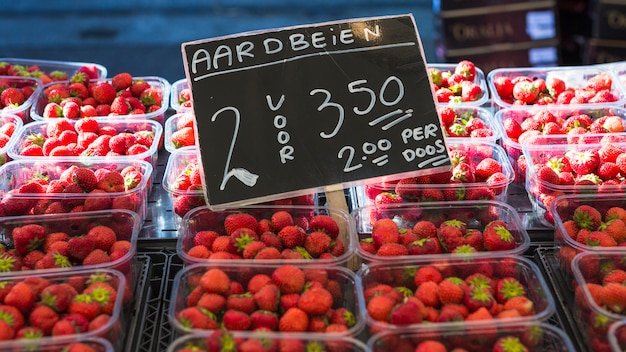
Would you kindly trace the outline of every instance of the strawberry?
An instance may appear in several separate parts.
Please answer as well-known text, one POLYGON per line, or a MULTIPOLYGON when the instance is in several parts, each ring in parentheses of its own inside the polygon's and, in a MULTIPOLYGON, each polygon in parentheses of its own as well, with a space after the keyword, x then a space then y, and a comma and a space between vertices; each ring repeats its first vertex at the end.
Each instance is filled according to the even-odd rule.
POLYGON ((305 282, 305 277, 304 273, 301 269, 297 267, 292 265, 286 264, 287 265, 282 265, 274 270, 271 276, 273 283, 277 285, 280 288, 281 294, 299 293, 303 290, 305 282))
POLYGON ((601 225, 602 221, 602 214, 598 210, 593 207, 589 205, 579 205, 574 211, 572 216, 572 220, 574 220, 578 228, 583 229, 587 229, 592 231, 596 229, 601 225))
POLYGON ((238 228, 247 228, 251 230, 256 231, 258 224, 257 219, 253 216, 249 214, 243 213, 234 213, 226 216, 224 220, 224 228, 227 234, 229 235, 238 228))
POLYGON ((109 227, 105 225, 98 225, 93 227, 85 234, 93 239, 95 244, 95 248, 100 249, 105 252, 109 251, 109 248, 117 241, 117 236, 115 232, 109 227))
POLYGON ((320 315, 325 314, 329 311, 332 306, 333 302, 333 297, 327 289, 320 287, 314 287, 309 289, 302 292, 298 301, 298 308, 310 315, 320 315))
POLYGON ((464 290, 466 286, 465 282, 461 279, 457 277, 448 277, 439 283, 438 296, 439 300, 442 305, 451 304, 455 304, 462 303, 464 296, 464 290))
POLYGON ((95 245, 95 241, 92 237, 84 235, 86 236, 76 236, 69 239, 67 243, 67 252, 70 257, 75 260, 82 262, 83 259, 96 248, 95 245))
POLYGON ((131 74, 126 72, 122 72, 117 74, 111 78, 111 84, 115 89, 116 91, 120 91, 130 87, 131 86, 133 82, 133 78, 131 74))
POLYGON ((281 241, 283 248, 294 248, 303 246, 306 238, 306 233, 300 226, 295 225, 293 226, 286 226, 282 229, 277 234, 281 241))
POLYGON ((461 100, 464 102, 471 102, 479 100, 483 95, 482 89, 479 84, 469 81, 463 81, 461 84, 461 100))
POLYGON ((480 161, 476 166, 474 172, 475 177, 477 182, 482 182, 486 181, 489 177, 497 172, 502 172, 502 167, 498 161, 492 158, 485 158, 480 161))
POLYGON ((309 317, 306 312, 297 307, 293 307, 286 310, 284 314, 280 317, 278 325, 278 330, 281 332, 303 332, 307 331, 309 324, 309 317))
POLYGON ((493 348, 493 352, 510 352, 514 351, 521 352, 528 352, 529 348, 522 343, 518 337, 514 336, 504 336, 499 338, 495 343, 493 348))
POLYGON ((479 287, 470 287, 465 290, 463 301, 463 303, 472 313, 480 308, 484 308, 489 309, 495 304, 495 300, 491 293, 487 289, 479 287))
POLYGON ((12 240, 16 250, 20 255, 24 256, 29 252, 38 248, 42 244, 45 239, 46 235, 45 230, 42 225, 34 224, 30 224, 19 227, 16 227, 12 230, 11 235, 12 240))
POLYGON ((494 251, 509 250, 515 248, 515 239, 507 227, 507 225, 504 221, 500 220, 494 220, 487 224, 483 231, 483 235, 484 245, 485 249, 489 251, 494 251))
POLYGON ((591 149, 580 151, 571 150, 565 153, 565 155, 569 162, 570 166, 574 172, 578 175, 584 175, 594 173, 600 163, 600 157, 597 150, 591 149))
POLYGON ((513 93, 512 91, 513 98, 525 104, 532 104, 538 96, 539 92, 537 88, 532 82, 524 81, 520 81, 513 86, 513 93))
POLYGON ((402 302, 395 305, 389 316, 389 323, 397 325, 407 325, 418 324, 422 322, 422 317, 420 313, 420 306, 414 301, 405 301, 407 302, 402 302))
POLYGON ((97 265, 111 262, 112 261, 111 257, 107 254, 107 252, 102 250, 98 248, 97 248, 92 251, 83 259, 82 264, 85 265, 97 265))
POLYGON ((226 292, 230 289, 230 283, 231 281, 227 274, 222 270, 218 268, 211 268, 204 273, 201 277, 199 284, 203 287, 205 291, 212 293, 220 293, 222 294, 226 292))
POLYGON ((104 81, 100 81, 90 85, 90 89, 92 97, 100 104, 111 104, 114 100, 116 96, 116 91, 112 84, 104 81))
POLYGON ((381 321, 385 322, 389 320, 388 319, 396 304, 397 303, 395 299, 388 295, 382 294, 378 295, 374 295, 371 299, 367 301, 366 307, 367 313, 371 318, 377 321, 381 321))
POLYGON ((60 318, 57 312, 56 312, 51 308, 45 305, 38 304, 31 310, 29 315, 29 319, 31 326, 41 329, 45 335, 50 335, 55 324, 60 318))
POLYGON ((3 90, 0 94, 0 102, 2 107, 17 107, 23 104, 27 100, 23 93, 19 88, 12 87, 8 87, 3 90))
POLYGON ((329 251, 331 247, 333 240, 326 232, 316 231, 311 233, 305 238, 304 247, 311 256, 315 258, 319 258, 322 254, 329 251))
POLYGON ((184 127, 178 130, 171 134, 170 140, 172 144, 173 144, 175 148, 179 148, 187 146, 191 146, 195 145, 195 133, 193 127, 184 127))
POLYGON ((462 75, 467 81, 474 81, 476 77, 476 67, 474 63, 472 61, 468 60, 460 60, 455 67, 454 73, 462 75))
POLYGON ((257 310, 257 306, 253 297, 250 292, 239 294, 230 294, 226 299, 226 310, 233 310, 245 313, 250 314, 256 310, 257 310))
POLYGON ((188 307, 183 309, 177 313, 176 318, 181 324, 183 326, 188 329, 217 329, 218 326, 215 315, 208 311, 202 309, 198 307, 188 307))
POLYGON ((314 216, 310 219, 310 223, 309 225, 311 231, 320 231, 324 232, 329 235, 332 239, 336 239, 338 236, 340 231, 338 223, 335 219, 328 215, 323 214, 319 214, 314 216))
POLYGON ((446 346, 442 343, 438 341, 434 340, 427 340, 420 342, 415 348, 414 352, 447 352, 448 350, 446 346))
POLYGON ((496 284, 496 300, 500 303, 504 303, 513 297, 522 296, 526 295, 526 291, 524 287, 516 278, 510 277, 504 277, 506 278, 499 279, 496 284))
POLYGON ((162 93, 160 88, 156 87, 149 87, 143 90, 139 96, 139 98, 144 105, 148 107, 153 105, 160 106, 162 101, 162 93))
POLYGON ((35 293, 33 291, 30 286, 23 282, 18 282, 10 288, 8 292, 4 298, 4 303, 7 305, 13 306, 19 309, 22 313, 26 313, 30 311, 35 303, 36 299, 35 293))
POLYGON ((432 281, 426 281, 417 286, 415 291, 415 295, 425 306, 432 307, 438 307, 440 303, 439 298, 439 287, 438 282, 432 281))
POLYGON ((497 94, 505 101, 512 99, 513 95, 513 91, 514 85, 512 81, 509 77, 505 76, 499 76, 494 79, 493 83, 497 94))

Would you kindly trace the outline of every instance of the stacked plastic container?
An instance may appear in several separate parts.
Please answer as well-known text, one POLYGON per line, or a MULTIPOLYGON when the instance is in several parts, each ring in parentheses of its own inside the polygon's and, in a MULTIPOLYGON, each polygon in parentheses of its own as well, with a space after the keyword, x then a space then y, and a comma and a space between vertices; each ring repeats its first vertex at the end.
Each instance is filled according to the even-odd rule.
POLYGON ((107 352, 125 349, 124 345, 129 317, 127 310, 132 306, 137 275, 137 241, 147 212, 147 202, 162 141, 162 123, 169 105, 169 82, 158 78, 158 91, 164 94, 163 106, 149 115, 109 116, 74 119, 43 117, 42 113, 48 99, 44 97, 44 87, 68 86, 70 77, 81 72, 92 83, 106 80, 107 69, 99 64, 9 58, 0 60, 8 75, 6 79, 15 82, 32 82, 36 87, 25 104, 16 109, 2 110, 2 132, 10 131, 9 139, 2 149, 3 160, 0 169, 0 219, 2 250, 0 260, 2 269, 0 274, 5 290, 3 296, 0 349, 19 351, 85 350, 107 352), (108 142, 121 135, 130 137, 114 147, 108 142), (101 145, 95 146, 97 138, 101 145))
POLYGON ((556 266, 550 275, 564 283, 554 289, 564 301, 561 308, 573 316, 573 321, 567 323, 582 339, 580 347, 595 351, 610 350, 608 330, 613 322, 622 319, 613 312, 602 311, 607 307, 593 300, 599 295, 603 273, 616 269, 607 258, 615 259, 623 255, 623 231, 617 229, 622 222, 620 209, 624 206, 622 181, 624 174, 617 165, 621 162, 616 158, 626 150, 625 93, 618 63, 614 64, 571 67, 503 68, 489 72, 488 79, 496 121, 501 131, 502 145, 508 154, 516 174, 514 185, 524 189, 530 201, 534 215, 545 229, 554 228, 554 253, 556 266), (605 268, 599 273, 598 265, 605 268))

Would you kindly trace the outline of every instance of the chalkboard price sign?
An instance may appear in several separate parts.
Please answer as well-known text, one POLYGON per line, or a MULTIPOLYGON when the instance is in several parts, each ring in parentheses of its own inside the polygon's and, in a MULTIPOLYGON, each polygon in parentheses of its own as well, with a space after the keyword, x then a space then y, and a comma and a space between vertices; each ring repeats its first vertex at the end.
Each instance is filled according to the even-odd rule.
POLYGON ((344 188, 391 175, 430 173, 449 168, 450 163, 435 105, 422 47, 412 15, 402 15, 349 20, 255 32, 184 43, 182 49, 187 79, 191 87, 197 124, 197 142, 205 177, 203 186, 210 206, 219 207, 249 204, 324 190, 329 187, 344 188))

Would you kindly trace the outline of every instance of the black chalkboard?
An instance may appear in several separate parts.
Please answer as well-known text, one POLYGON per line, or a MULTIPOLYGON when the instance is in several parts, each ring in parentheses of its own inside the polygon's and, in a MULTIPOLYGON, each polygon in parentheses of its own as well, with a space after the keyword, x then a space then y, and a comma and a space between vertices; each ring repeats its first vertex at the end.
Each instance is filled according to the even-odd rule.
POLYGON ((450 166, 421 45, 412 15, 401 15, 349 20, 255 32, 183 43, 181 47, 188 81, 191 87, 197 124, 197 142, 205 175, 204 186, 208 203, 214 207, 248 204, 322 190, 328 186, 347 188, 368 180, 390 175, 437 171, 450 166))

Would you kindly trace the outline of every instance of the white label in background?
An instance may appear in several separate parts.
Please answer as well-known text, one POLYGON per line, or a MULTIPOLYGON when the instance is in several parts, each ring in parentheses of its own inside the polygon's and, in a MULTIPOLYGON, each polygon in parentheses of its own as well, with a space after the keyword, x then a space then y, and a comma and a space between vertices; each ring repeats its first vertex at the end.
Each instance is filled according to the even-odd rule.
POLYGON ((529 48, 529 61, 532 66, 545 66, 556 65, 558 61, 558 55, 556 47, 543 47, 541 48, 529 48))
POLYGON ((548 39, 556 37, 556 33, 555 18, 553 11, 529 11, 526 16, 526 32, 532 40, 548 39))

